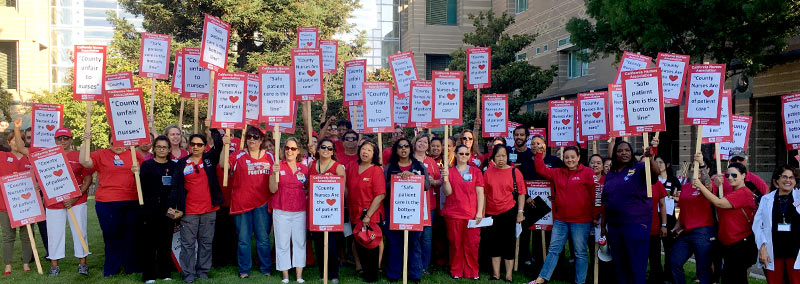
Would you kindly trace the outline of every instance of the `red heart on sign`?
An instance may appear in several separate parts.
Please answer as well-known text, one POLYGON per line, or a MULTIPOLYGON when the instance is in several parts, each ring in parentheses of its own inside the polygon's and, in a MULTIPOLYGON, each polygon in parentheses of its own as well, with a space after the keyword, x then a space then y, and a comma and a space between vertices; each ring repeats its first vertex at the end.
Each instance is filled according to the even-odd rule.
POLYGON ((336 199, 326 199, 326 203, 327 203, 331 206, 336 203, 336 199))
POLYGON ((496 112, 493 114, 497 117, 499 117, 504 113, 500 112, 496 112))
POLYGON ((315 75, 316 71, 317 70, 307 70, 307 74, 311 77, 313 77, 315 75))
POLYGON ((424 106, 428 106, 430 103, 430 101, 428 100, 423 100, 422 103, 424 106))
POLYGON ((239 97, 237 96, 233 96, 229 97, 229 99, 232 103, 236 103, 238 101, 239 97))
POLYGON ((310 42, 306 42, 307 47, 308 46, 312 46, 312 42, 308 41, 310 42))
POLYGON ((562 119, 562 123, 565 125, 569 124, 570 123, 570 119, 562 119))
POLYGON ((21 196, 22 198, 27 200, 28 199, 31 197, 31 193, 29 192, 27 193, 21 194, 21 196))
POLYGON ((53 171, 53 173, 55 176, 59 176, 60 177, 63 173, 63 169, 58 169, 60 170, 53 171))
POLYGON ((676 75, 670 75, 668 76, 671 81, 676 81, 678 78, 678 76, 676 75))
POLYGON ((592 115, 593 116, 596 118, 599 118, 601 116, 601 112, 593 112, 592 115))
POLYGON ((404 73, 406 76, 410 76, 411 72, 411 70, 405 70, 404 73))
POLYGON ((704 96, 709 97, 713 95, 714 94, 714 90, 703 90, 703 95, 706 95, 704 96))
POLYGON ((446 95, 448 99, 453 100, 455 98, 455 94, 453 93, 449 93, 446 95))
POLYGON ((405 110, 403 111, 408 110, 408 106, 402 106, 401 108, 403 109, 401 110, 405 110))
POLYGON ((481 64, 482 65, 478 65, 478 68, 482 70, 485 68, 485 65, 481 64))
POLYGON ((49 131, 52 131, 55 127, 55 125, 46 125, 46 129, 49 131))
POLYGON ((249 99, 254 102, 256 101, 258 97, 255 95, 251 95, 250 94, 249 99))

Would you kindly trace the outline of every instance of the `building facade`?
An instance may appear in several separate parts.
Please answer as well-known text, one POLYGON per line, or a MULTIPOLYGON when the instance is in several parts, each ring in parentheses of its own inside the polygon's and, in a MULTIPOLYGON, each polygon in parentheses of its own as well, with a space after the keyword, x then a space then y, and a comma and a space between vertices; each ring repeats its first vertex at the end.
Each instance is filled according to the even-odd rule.
POLYGON ((28 1, 0 0, 0 80, 2 80, 2 88, 7 89, 13 96, 15 104, 26 103, 34 94, 49 90, 49 83, 51 78, 50 67, 50 51, 52 47, 49 37, 49 27, 48 22, 42 18, 49 14, 48 1, 28 1))

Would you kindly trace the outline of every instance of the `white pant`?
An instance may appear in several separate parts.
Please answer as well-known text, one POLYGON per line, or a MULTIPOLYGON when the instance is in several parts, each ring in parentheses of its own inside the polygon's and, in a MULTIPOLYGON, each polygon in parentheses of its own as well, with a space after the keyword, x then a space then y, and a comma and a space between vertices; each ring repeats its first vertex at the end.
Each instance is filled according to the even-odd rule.
POLYGON ((273 216, 276 254, 276 268, 280 271, 285 271, 294 268, 300 268, 305 267, 306 261, 306 211, 296 212, 292 212, 273 209, 273 216))
MULTIPOLYGON (((58 260, 65 257, 65 234, 66 222, 69 220, 73 241, 74 254, 76 258, 83 258, 87 256, 89 252, 84 251, 81 241, 76 232, 76 228, 70 217, 67 209, 46 209, 46 222, 48 234, 48 259, 53 260, 58 260)), ((81 231, 88 245, 87 226, 87 203, 73 206, 72 210, 75 216, 81 231)))

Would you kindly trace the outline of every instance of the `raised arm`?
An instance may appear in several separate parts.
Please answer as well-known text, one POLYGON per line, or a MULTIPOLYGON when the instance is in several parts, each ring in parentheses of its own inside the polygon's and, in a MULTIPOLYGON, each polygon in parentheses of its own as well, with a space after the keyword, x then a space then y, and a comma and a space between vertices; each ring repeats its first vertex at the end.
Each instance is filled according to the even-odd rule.
POLYGON ((549 168, 545 165, 543 158, 544 158, 544 153, 539 152, 535 154, 534 158, 536 173, 537 173, 543 177, 551 181, 555 178, 556 175, 558 170, 549 168))
POLYGON ((29 153, 29 151, 27 147, 25 147, 25 144, 22 138, 21 128, 22 124, 22 118, 20 117, 14 121, 14 132, 15 150, 27 156, 29 153))
POLYGON ((696 179, 693 182, 693 186, 697 188, 703 195, 707 199, 712 203, 715 207, 725 209, 730 209, 734 206, 725 198, 720 198, 706 188, 706 186, 702 184, 703 183, 696 179))
MULTIPOLYGON (((84 146, 80 147, 79 158, 79 163, 84 167, 88 169, 94 168, 93 167, 93 162, 90 156, 90 154, 85 152, 90 150, 87 149, 90 147, 82 147, 84 146)), ((84 132, 83 139, 83 143, 91 143, 91 130, 87 128, 84 132)))

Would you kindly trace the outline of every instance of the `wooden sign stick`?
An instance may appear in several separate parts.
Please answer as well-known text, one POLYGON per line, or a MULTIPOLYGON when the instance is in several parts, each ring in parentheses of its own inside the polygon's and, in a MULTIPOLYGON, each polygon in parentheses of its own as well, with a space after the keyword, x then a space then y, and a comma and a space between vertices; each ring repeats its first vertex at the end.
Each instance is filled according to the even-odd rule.
MULTIPOLYGON (((229 160, 230 148, 230 144, 224 144, 222 149, 223 153, 223 158, 222 156, 223 161, 221 161, 223 164, 223 186, 227 186, 228 184, 228 172, 230 168, 229 160)), ((230 137, 231 133, 230 129, 225 129, 225 136, 230 137)))
POLYGON ((26 224, 26 227, 30 242, 35 262, 37 268, 37 272, 42 276, 43 272, 41 264, 39 257, 38 250, 35 243, 35 239, 33 235, 32 228, 30 224, 26 224))
POLYGON ((450 161, 449 158, 449 130, 448 132, 449 128, 446 124, 444 127, 444 135, 443 139, 444 143, 444 147, 443 151, 444 153, 443 168, 446 172, 448 170, 450 161))
MULTIPOLYGON (((183 119, 184 109, 185 99, 181 97, 180 102, 179 112, 178 121, 178 126, 179 126, 181 130, 183 129, 183 119)), ((182 132, 184 131, 180 131, 182 132)))
POLYGON ((324 237, 324 241, 323 262, 323 283, 326 284, 328 283, 328 257, 329 249, 328 245, 329 233, 328 231, 324 231, 323 235, 324 237))
POLYGON ((214 70, 210 70, 209 89, 209 95, 207 101, 207 110, 206 117, 210 117, 211 113, 212 113, 212 105, 211 100, 213 97, 215 93, 215 76, 216 72, 214 70))
MULTIPOLYGON (((704 125, 698 125, 697 127, 696 148, 695 154, 700 153, 701 153, 703 127, 703 126, 704 125)), ((694 163, 693 174, 693 178, 699 178, 699 163, 694 163)), ((702 64, 708 64, 711 63, 707 61, 702 64)), ((692 158, 692 161, 694 161, 694 158, 692 158)))
POLYGON ((518 271, 519 256, 520 238, 518 237, 516 238, 515 251, 514 264, 513 271, 518 271))
POLYGON ((402 275, 403 284, 407 284, 408 256, 408 234, 409 236, 408 230, 404 230, 403 252, 403 277, 402 275))
POLYGON ((150 103, 150 108, 149 125, 148 125, 150 130, 154 129, 155 114, 154 111, 155 102, 156 90, 156 80, 155 78, 151 78, 151 82, 152 82, 151 86, 150 103))
POLYGON ((598 141, 594 140, 592 142, 592 153, 594 154, 598 154, 597 149, 597 142, 598 141))
POLYGON ((377 133, 378 143, 379 152, 377 153, 379 158, 379 163, 383 165, 383 158, 382 160, 383 152, 383 146, 382 137, 382 133, 377 133))
POLYGON ((313 132, 311 120, 311 105, 310 101, 305 101, 303 107, 303 111, 304 121, 308 139, 308 144, 312 144, 312 132, 313 132))
POLYGON ((593 272, 593 283, 595 284, 599 284, 599 261, 598 254, 596 253, 599 249, 599 243, 595 243, 594 263, 593 272))
POLYGON ((247 130, 249 125, 245 124, 245 126, 242 132, 240 140, 239 150, 244 150, 246 142, 246 136, 245 134, 247 130))
POLYGON ((89 252, 88 246, 84 237, 82 231, 80 227, 73 211, 72 208, 68 208, 67 210, 72 221, 72 225, 80 240, 80 241, 85 253, 89 252))
POLYGON ((200 99, 194 99, 194 118, 193 133, 198 133, 199 119, 199 107, 198 100, 200 99))
MULTIPOLYGON (((652 185, 651 166, 651 162, 650 158, 645 156, 644 158, 645 166, 645 171, 647 191, 647 196, 648 198, 652 198, 652 185)), ((643 145, 644 151, 648 151, 649 145, 649 133, 647 132, 643 132, 643 145)))
MULTIPOLYGON (((482 118, 480 114, 481 108, 481 89, 479 88, 477 89, 476 90, 476 118, 475 116, 476 121, 478 120, 482 120, 482 118)), ((477 129, 475 130, 479 130, 481 129, 477 129)))
MULTIPOLYGON (((86 131, 91 129, 92 104, 92 101, 86 101, 86 118, 85 127, 84 129, 86 133, 86 131)), ((84 160, 89 160, 90 158, 91 141, 85 141, 85 139, 82 143, 82 147, 84 147, 84 160)))
MULTIPOLYGON (((139 205, 143 205, 143 198, 139 171, 135 171, 134 174, 136 182, 138 199, 139 205)), ((139 166, 138 159, 137 159, 135 146, 130 146, 130 150, 132 157, 132 164, 139 166)))
MULTIPOLYGON (((716 161, 717 175, 722 175, 722 166, 720 154, 720 143, 714 143, 715 145, 715 150, 716 156, 715 154, 716 161)), ((718 194, 719 198, 723 198, 723 184, 719 184, 718 187, 718 194)))
MULTIPOLYGON (((276 164, 280 164, 280 156, 279 154, 281 150, 280 145, 280 136, 281 134, 279 130, 278 124, 274 125, 273 135, 273 139, 275 142, 275 152, 277 153, 274 153, 275 161, 276 164)), ((279 174, 275 174, 276 183, 279 182, 279 174)))
POLYGON ((542 256, 543 261, 546 257, 547 253, 546 237, 546 232, 543 230, 539 231, 541 232, 542 252, 542 256))

